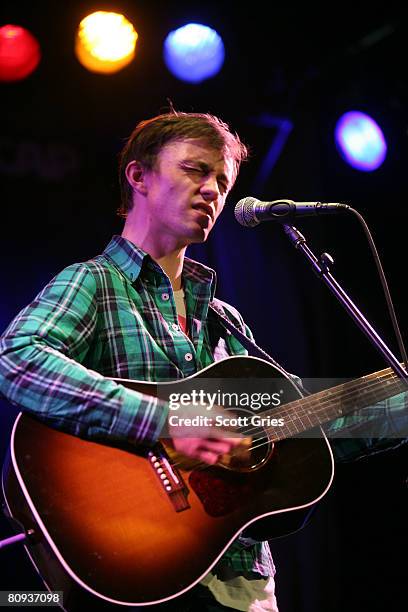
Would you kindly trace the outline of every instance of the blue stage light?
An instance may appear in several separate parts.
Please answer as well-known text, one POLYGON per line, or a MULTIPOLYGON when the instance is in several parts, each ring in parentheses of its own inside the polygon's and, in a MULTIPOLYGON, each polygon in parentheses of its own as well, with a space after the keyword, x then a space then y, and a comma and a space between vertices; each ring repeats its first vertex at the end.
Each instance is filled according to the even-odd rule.
POLYGON ((216 31, 206 26, 195 23, 190 23, 169 33, 164 42, 164 60, 171 73, 181 80, 193 83, 197 83, 216 75, 222 67, 225 56, 225 49, 221 38, 216 31))
POLYGON ((366 114, 358 111, 349 111, 343 115, 337 122, 335 130, 335 140, 341 154, 347 162, 353 167, 359 170, 368 172, 375 170, 380 167, 386 157, 387 147, 382 130, 374 120, 366 114))

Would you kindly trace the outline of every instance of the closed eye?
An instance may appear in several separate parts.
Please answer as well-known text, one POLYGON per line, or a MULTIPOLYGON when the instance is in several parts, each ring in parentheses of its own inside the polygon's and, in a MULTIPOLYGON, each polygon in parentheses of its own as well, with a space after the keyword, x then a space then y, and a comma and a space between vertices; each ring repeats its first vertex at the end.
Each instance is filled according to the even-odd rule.
MULTIPOLYGON (((190 174, 196 174, 204 177, 207 176, 212 172, 211 168, 206 165, 203 165, 199 167, 185 164, 180 164, 184 171, 190 174)), ((223 177, 217 178, 217 183, 219 187, 220 193, 224 194, 228 191, 229 185, 227 181, 223 177)))
POLYGON ((186 172, 196 173, 205 175, 207 172, 207 171, 201 168, 193 167, 189 166, 185 166, 183 167, 186 172))
POLYGON ((228 190, 228 184, 226 182, 222 181, 218 181, 218 184, 220 188, 220 192, 223 194, 225 194, 228 190))

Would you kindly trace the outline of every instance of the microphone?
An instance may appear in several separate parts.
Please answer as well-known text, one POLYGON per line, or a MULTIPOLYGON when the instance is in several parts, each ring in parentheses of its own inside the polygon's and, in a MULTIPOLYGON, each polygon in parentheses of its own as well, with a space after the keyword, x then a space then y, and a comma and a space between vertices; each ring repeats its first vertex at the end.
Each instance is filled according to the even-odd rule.
POLYGON ((242 199, 236 204, 235 211, 235 219, 242 225, 246 227, 254 227, 264 221, 277 221, 283 223, 290 223, 292 219, 296 217, 329 214, 334 214, 344 212, 350 209, 349 205, 338 203, 302 202, 295 203, 294 201, 285 199, 268 202, 264 202, 252 197, 247 197, 242 199))

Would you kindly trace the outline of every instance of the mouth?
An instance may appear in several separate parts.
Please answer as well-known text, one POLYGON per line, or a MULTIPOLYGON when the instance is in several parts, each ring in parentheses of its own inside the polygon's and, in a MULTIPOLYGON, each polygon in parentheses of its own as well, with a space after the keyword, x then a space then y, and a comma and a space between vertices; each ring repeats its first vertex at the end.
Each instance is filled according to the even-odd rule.
POLYGON ((214 216, 213 208, 209 204, 200 202, 202 203, 193 204, 192 208, 201 212, 210 217, 213 222, 214 219, 213 214, 214 216))

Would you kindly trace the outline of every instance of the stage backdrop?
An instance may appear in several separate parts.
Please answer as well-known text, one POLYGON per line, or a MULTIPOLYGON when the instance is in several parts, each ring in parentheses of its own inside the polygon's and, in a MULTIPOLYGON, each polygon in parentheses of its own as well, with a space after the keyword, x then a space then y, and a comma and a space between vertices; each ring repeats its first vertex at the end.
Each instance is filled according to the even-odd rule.
MULTIPOLYGON (((178 110, 217 113, 251 146, 251 158, 244 166, 223 213, 207 244, 191 247, 188 254, 217 270, 217 296, 239 308, 259 343, 289 370, 305 378, 354 378, 385 367, 383 361, 286 238, 279 224, 265 223, 254 229, 241 228, 234 219, 233 208, 238 199, 250 195, 266 200, 289 198, 300 201, 347 202, 366 216, 382 258, 403 332, 408 320, 405 261, 407 139, 404 112, 406 89, 395 67, 403 47, 402 37, 390 38, 391 44, 352 55, 341 42, 345 32, 348 45, 366 33, 363 18, 348 31, 332 23, 322 35, 315 22, 316 16, 277 9, 281 24, 279 38, 266 45, 267 31, 260 8, 252 15, 260 33, 251 46, 245 33, 245 14, 232 3, 221 3, 221 13, 209 4, 206 12, 227 37, 231 62, 219 76, 196 87, 178 82, 163 67, 160 53, 153 43, 154 17, 160 14, 162 31, 182 17, 182 2, 174 14, 165 9, 149 12, 147 31, 152 35, 138 63, 112 78, 90 74, 78 65, 71 51, 71 31, 81 10, 65 11, 46 1, 48 17, 10 5, 6 22, 24 18, 44 41, 44 58, 40 70, 24 82, 0 86, 3 109, 0 142, 0 253, 1 269, 0 332, 63 266, 100 254, 113 233, 121 233, 122 221, 114 214, 120 200, 117 184, 117 155, 137 121, 159 114, 170 98, 178 110), (339 156, 332 135, 337 116, 352 105, 373 113, 382 122, 389 141, 388 157, 378 172, 364 173, 351 169, 339 156), (289 121, 292 128, 274 164, 260 182, 259 171, 278 134, 276 119, 289 121), (385 53, 381 69, 375 70, 381 49, 385 53), (327 55, 319 33, 331 48, 327 55), (374 89, 374 74, 382 87, 374 89)), ((281 612, 352 612, 386 610, 401 611, 406 607, 406 564, 403 553, 406 548, 407 484, 407 447, 338 467, 334 484, 304 531, 271 544, 278 570, 276 579, 281 612)), ((329 252, 335 260, 332 270, 396 353, 397 349, 373 260, 360 225, 350 216, 299 220, 296 224, 316 253, 329 252)), ((22 550, 1 551, 0 590, 42 588, 22 550)), ((4 457, 17 408, 0 400, 0 456, 4 457)), ((6 521, 0 517, 0 539, 11 533, 6 521)), ((373 30, 390 22, 381 14, 373 30)), ((148 12, 138 10, 139 22, 148 12)), ((137 10, 128 2, 128 13, 137 10)))

